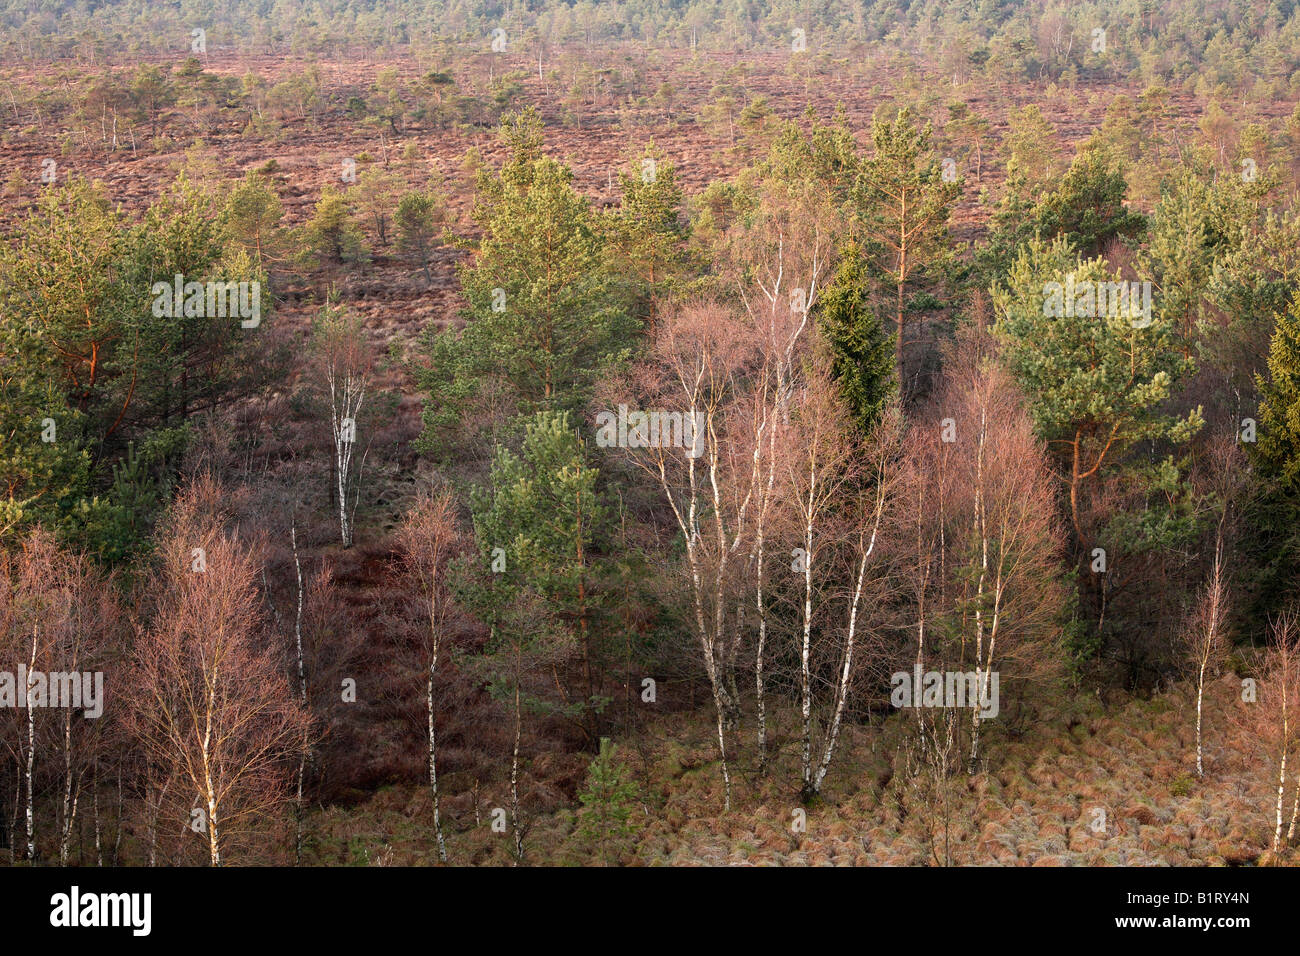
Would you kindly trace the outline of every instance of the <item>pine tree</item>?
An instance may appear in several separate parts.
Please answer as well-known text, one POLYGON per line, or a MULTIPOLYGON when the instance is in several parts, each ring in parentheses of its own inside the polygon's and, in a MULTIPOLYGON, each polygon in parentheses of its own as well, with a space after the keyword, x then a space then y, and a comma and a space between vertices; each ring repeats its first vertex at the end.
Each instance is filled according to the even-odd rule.
POLYGON ((883 248, 877 258, 894 301, 896 364, 902 376, 904 348, 908 343, 908 312, 907 289, 921 276, 935 282, 952 253, 948 228, 949 215, 961 192, 960 182, 944 180, 939 158, 932 151, 932 125, 918 126, 909 110, 903 108, 893 119, 877 118, 872 127, 873 155, 863 166, 857 193, 871 235, 877 236, 883 248))
POLYGON ((637 323, 629 312, 606 237, 586 198, 574 190, 570 168, 540 155, 540 130, 527 114, 502 128, 513 154, 497 176, 481 171, 474 217, 482 232, 473 261, 458 273, 467 303, 464 330, 428 331, 421 344, 428 364, 416 374, 427 396, 422 446, 427 450, 443 448, 449 436, 469 419, 465 403, 496 387, 496 407, 510 417, 542 411, 581 409, 598 378, 629 353, 637 323))
POLYGON ((1128 209, 1124 202, 1126 187, 1122 166, 1102 147, 1092 146, 1082 149, 1072 162, 1056 189, 1052 190, 1037 207, 1031 221, 1032 228, 1045 237, 1066 235, 1084 256, 1099 255, 1111 239, 1139 236, 1145 228, 1145 216, 1128 209))
POLYGON ((593 626, 595 603, 590 591, 592 575, 590 552, 605 515, 595 495, 596 469, 587 465, 581 437, 570 425, 567 413, 539 412, 528 422, 520 455, 499 447, 488 486, 470 495, 478 553, 476 574, 467 575, 459 599, 489 625, 490 635, 484 653, 477 660, 493 696, 511 709, 513 728, 510 795, 516 859, 523 859, 526 828, 521 809, 519 784, 525 720, 530 713, 571 720, 594 741, 594 728, 608 699, 595 683, 606 671, 598 650, 600 635, 593 626))
POLYGON ((308 256, 336 263, 364 261, 368 256, 362 235, 354 219, 351 201, 344 192, 328 185, 323 188, 312 217, 305 226, 303 235, 308 256))
POLYGON ((185 448, 190 415, 215 408, 252 383, 259 363, 247 360, 253 349, 266 349, 232 312, 224 317, 160 310, 152 288, 159 282, 170 292, 176 274, 187 282, 265 280, 246 251, 228 233, 215 198, 182 177, 134 225, 117 213, 97 188, 79 181, 46 192, 31 215, 16 227, 14 241, 0 249, 0 495, 0 529, 40 521, 109 560, 138 556, 159 500, 131 489, 163 484, 185 448), (121 462, 131 481, 114 479, 116 463, 121 462))
POLYGON ((1056 185, 1034 198, 1027 197, 1023 188, 1011 188, 994 214, 988 242, 978 253, 977 261, 984 275, 991 280, 1002 277, 1019 247, 1036 235, 1047 241, 1059 237, 1065 238, 1084 256, 1101 254, 1112 239, 1137 237, 1146 229, 1145 217, 1125 206, 1126 184, 1122 167, 1103 146, 1083 147, 1056 185))
POLYGON ((645 300, 647 325, 653 333, 658 303, 665 286, 680 269, 684 256, 685 227, 679 220, 679 211, 683 202, 683 193, 676 181, 675 168, 651 142, 640 158, 639 166, 631 175, 620 170, 619 179, 622 195, 622 203, 613 224, 614 240, 622 269, 639 280, 638 295, 645 300))
MULTIPOLYGON (((539 654, 551 655, 553 679, 561 698, 557 708, 575 721, 594 743, 600 714, 608 700, 602 681, 608 656, 598 619, 599 601, 592 589, 598 571, 593 567, 598 531, 606 522, 607 512, 596 491, 599 470, 588 464, 583 439, 572 426, 567 412, 539 412, 528 420, 520 454, 499 447, 491 472, 489 487, 470 496, 475 528, 485 564, 490 565, 496 548, 502 549, 504 569, 494 574, 494 598, 502 608, 536 599, 545 607, 549 631, 535 643, 539 654)), ((531 652, 527 643, 519 649, 525 656, 531 652)))
POLYGON ((409 254, 422 270, 427 284, 433 284, 429 267, 432 254, 438 243, 438 231, 446 216, 444 205, 436 193, 431 190, 414 192, 403 196, 397 207, 395 219, 399 234, 399 247, 409 254))
POLYGON ((470 304, 465 342, 486 366, 497 369, 516 392, 524 409, 569 407, 595 378, 596 372, 630 342, 632 323, 615 294, 607 252, 587 200, 572 188, 572 171, 553 160, 540 158, 518 181, 505 181, 499 202, 481 212, 479 220, 485 232, 474 263, 460 272, 462 288, 470 304))
POLYGON ((1031 104, 1019 110, 1012 109, 1008 115, 1008 130, 999 148, 1005 159, 1009 193, 1030 199, 1055 180, 1062 168, 1057 132, 1043 116, 1039 105, 1031 104))
POLYGON ((399 171, 372 166, 363 171, 357 178, 356 184, 348 192, 360 216, 374 227, 376 239, 381 246, 388 246, 390 239, 389 223, 398 205, 399 198, 407 187, 406 180, 399 171))
POLYGON ((283 216, 283 206, 276 191, 266 182, 266 178, 251 170, 228 195, 224 212, 225 229, 231 240, 249 250, 260 269, 267 259, 278 260, 279 232, 278 226, 283 216))
POLYGON ((1300 295, 1282 312, 1278 314, 1267 361, 1268 375, 1256 377, 1261 396, 1258 414, 1257 440, 1250 450, 1257 477, 1255 493, 1248 510, 1254 533, 1246 544, 1254 566, 1251 615, 1261 627, 1274 609, 1293 597, 1300 572, 1300 484, 1300 295))
POLYGON ((589 765, 586 785, 579 797, 583 807, 579 815, 578 832, 591 850, 595 851, 604 865, 617 863, 620 853, 624 851, 636 829, 631 820, 638 789, 628 777, 625 766, 616 759, 616 749, 608 737, 601 737, 599 755, 589 765))
POLYGON ((1262 475, 1277 484, 1280 489, 1293 494, 1300 486, 1300 296, 1296 296, 1285 311, 1278 315, 1271 341, 1267 363, 1268 375, 1256 377, 1261 396, 1257 444, 1254 457, 1262 475))
POLYGON ((863 436, 867 435, 879 420, 897 387, 893 335, 888 332, 868 301, 867 267, 858 245, 851 243, 844 250, 837 272, 820 297, 818 307, 818 327, 832 355, 832 373, 852 417, 863 436))
POLYGON ((1179 381, 1192 370, 1192 363, 1177 352, 1173 317, 1153 310, 1148 326, 1124 313, 1109 315, 1107 290, 1097 292, 1090 308, 1081 308, 1086 289, 1096 291, 1102 283, 1119 282, 1102 259, 1081 259, 1062 236, 1047 244, 1036 237, 1022 247, 1008 272, 1006 283, 994 285, 993 300, 998 314, 994 334, 1002 341, 1009 366, 1030 402, 1036 429, 1062 463, 1074 529, 1081 543, 1085 536, 1080 519, 1084 486, 1121 462, 1127 449, 1140 440, 1166 438, 1176 443, 1188 440, 1202 425, 1199 407, 1182 419, 1165 414, 1162 407, 1179 381), (1069 289, 1077 301, 1066 313, 1063 296, 1069 289), (1056 283, 1058 302, 1049 302, 1049 283, 1056 283))

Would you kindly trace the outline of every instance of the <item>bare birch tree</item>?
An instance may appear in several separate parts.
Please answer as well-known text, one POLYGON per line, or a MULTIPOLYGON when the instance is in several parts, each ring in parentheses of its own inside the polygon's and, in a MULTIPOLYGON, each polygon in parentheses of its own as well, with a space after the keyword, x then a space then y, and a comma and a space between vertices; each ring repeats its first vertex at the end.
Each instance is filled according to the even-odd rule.
MULTIPOLYGON (((850 549, 849 580, 850 588, 843 614, 844 623, 832 628, 832 633, 844 635, 834 648, 841 658, 833 691, 829 726, 825 732, 820 759, 813 773, 805 756, 804 777, 804 800, 815 798, 820 794, 836 748, 855 670, 855 652, 860 660, 866 651, 879 655, 878 629, 881 623, 879 608, 887 582, 887 570, 877 568, 886 508, 893 504, 898 485, 897 460, 900 452, 901 412, 896 407, 888 409, 869 441, 863 466, 848 470, 848 480, 854 487, 853 503, 848 512, 850 549)), ((811 728, 805 724, 805 752, 811 742, 811 728)))
MULTIPOLYGON (((906 584, 916 637, 909 650, 914 673, 926 673, 928 661, 937 670, 974 673, 976 701, 965 701, 971 712, 964 731, 967 771, 975 774, 981 757, 982 700, 990 700, 995 673, 1002 690, 1004 677, 1024 686, 1045 682, 1060 667, 1058 615, 1066 597, 1058 570, 1063 544, 1046 452, 1035 436, 1021 396, 996 359, 993 346, 982 329, 965 328, 947 357, 944 389, 914 427, 907 455, 905 506, 899 512, 906 526, 895 529, 902 579, 906 584)), ((917 708, 919 733, 926 733, 924 710, 917 708)))
POLYGON ((1204 777, 1203 737, 1205 684, 1208 674, 1220 664, 1227 644, 1226 628, 1232 606, 1227 563, 1234 524, 1235 501, 1241 490, 1242 463, 1236 442, 1220 441, 1211 446, 1209 456, 1208 498, 1217 514, 1214 521, 1212 562, 1207 576, 1181 629, 1182 644, 1196 679, 1196 772, 1198 777, 1204 777))
MULTIPOLYGON (((798 361, 808 348, 810 318, 833 254, 835 231, 840 219, 818 183, 772 176, 757 183, 755 213, 734 224, 725 237, 722 250, 725 267, 752 324, 763 354, 759 380, 753 384, 755 400, 754 452, 761 478, 744 574, 752 590, 757 628, 754 672, 760 773, 767 767, 767 724, 765 662, 769 625, 767 582, 771 521, 778 518, 775 505, 783 490, 777 481, 786 469, 779 463, 786 444, 781 432, 789 425, 791 399, 798 380, 798 361)), ((736 657, 745 629, 739 622, 732 632, 729 657, 736 657)))
POLYGON ((316 323, 313 342, 328 404, 333 451, 332 467, 334 483, 332 493, 336 503, 343 547, 351 547, 354 537, 354 521, 361 488, 361 472, 364 467, 365 453, 355 464, 359 416, 367 394, 371 364, 368 349, 359 319, 348 315, 339 307, 329 303, 322 312, 316 323))
MULTIPOLYGON (((873 625, 863 599, 868 589, 867 574, 876 550, 889 484, 889 452, 876 457, 869 472, 855 443, 852 426, 827 369, 810 358, 805 364, 800 386, 793 392, 787 482, 789 507, 794 514, 798 545, 792 566, 799 576, 796 648, 799 664, 800 712, 802 724, 801 797, 807 803, 817 797, 832 759, 853 677, 854 654, 873 625), (815 746, 815 683, 832 660, 839 676, 831 678, 830 720, 820 747, 815 746), (838 583, 848 578, 852 583, 847 593, 838 583)), ((877 440, 887 433, 897 420, 892 414, 877 440)))
POLYGON ((981 329, 964 329, 949 357, 948 388, 940 408, 953 414, 957 475, 952 496, 953 542, 962 543, 962 527, 970 529, 961 559, 949 571, 960 576, 948 590, 957 599, 964 637, 960 661, 973 663, 979 697, 971 708, 968 772, 974 774, 979 763, 982 710, 978 702, 989 698, 994 671, 1011 670, 1006 676, 1022 682, 1042 681, 1056 671, 1060 659, 1054 647, 1060 635, 1057 617, 1065 596, 1056 569, 1065 550, 1062 531, 1057 520, 1050 467, 1044 446, 1036 439, 1023 400, 992 351, 992 343, 981 329))
POLYGON ((281 657, 271 642, 261 640, 257 590, 258 568, 254 555, 225 529, 219 506, 222 491, 211 481, 200 477, 183 491, 158 539, 159 564, 152 620, 139 635, 135 661, 138 685, 133 703, 132 726, 148 757, 162 799, 164 781, 183 781, 188 787, 171 786, 172 804, 162 804, 164 813, 203 838, 206 859, 215 867, 224 863, 232 848, 244 843, 287 798, 292 764, 303 743, 307 717, 282 671, 281 657), (197 804, 182 803, 187 793, 197 804))
POLYGON ((734 679, 735 643, 730 616, 737 585, 737 565, 745 555, 762 477, 761 448, 772 421, 764 388, 749 389, 762 354, 750 325, 724 306, 706 303, 685 306, 667 313, 657 327, 650 360, 640 371, 640 393, 649 401, 682 418, 684 432, 689 427, 691 440, 636 449, 633 460, 648 472, 664 494, 684 543, 693 625, 715 706, 716 730, 724 787, 724 807, 729 810, 732 791, 725 734, 739 717, 739 701, 734 679))
POLYGON ((1273 855, 1279 855, 1293 838, 1300 811, 1300 773, 1294 773, 1295 781, 1288 781, 1288 770, 1292 767, 1300 741, 1300 620, 1294 610, 1287 610, 1270 621, 1270 643, 1265 654, 1262 678, 1259 682, 1257 702, 1245 703, 1248 740, 1266 755, 1264 766, 1276 783, 1276 798, 1272 802, 1273 830, 1271 848, 1273 855), (1289 820, 1286 811, 1288 786, 1294 789, 1289 820))
POLYGON ((449 491, 424 496, 408 514, 398 532, 398 540, 408 569, 418 583, 420 593, 427 605, 427 627, 422 642, 427 672, 426 693, 427 717, 427 758, 435 831, 439 860, 447 862, 446 847, 441 825, 437 769, 437 752, 435 688, 440 653, 451 612, 451 600, 447 577, 449 561, 459 549, 461 541, 456 525, 454 497, 449 491))
POLYGON ((1224 564, 1225 560, 1221 525, 1215 537, 1215 551, 1209 576, 1201 588, 1189 617, 1184 626, 1184 640, 1196 678, 1196 710, 1195 733, 1196 771, 1198 777, 1204 777, 1203 748, 1203 727, 1204 693, 1207 674, 1223 655, 1225 644, 1225 626, 1229 608, 1229 595, 1224 564))
POLYGON ((2 646, 18 652, 27 669, 28 686, 14 688, 26 698, 20 711, 22 732, 17 751, 22 769, 27 859, 35 859, 37 851, 36 786, 38 752, 56 757, 58 766, 55 822, 59 864, 67 866, 87 776, 100 751, 104 698, 86 699, 83 672, 90 675, 92 693, 103 694, 105 662, 120 649, 121 611, 112 582, 84 555, 62 549, 51 534, 38 527, 23 543, 14 567, 14 582, 6 580, 3 592, 6 606, 2 617, 7 637, 2 646), (64 697, 72 681, 79 683, 77 698, 64 697))

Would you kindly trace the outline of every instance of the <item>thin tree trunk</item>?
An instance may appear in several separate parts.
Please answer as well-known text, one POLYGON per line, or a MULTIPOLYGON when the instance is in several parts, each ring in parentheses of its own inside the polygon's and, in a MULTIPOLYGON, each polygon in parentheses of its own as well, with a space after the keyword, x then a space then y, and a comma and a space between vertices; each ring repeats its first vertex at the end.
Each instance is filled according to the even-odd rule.
POLYGON ((1300 774, 1297 774, 1295 796, 1293 803, 1293 808, 1288 828, 1286 840, 1288 846, 1294 838, 1297 824, 1297 819, 1300 814, 1300 774))
POLYGON ((1205 670, 1205 666, 1202 662, 1198 675, 1196 721, 1196 770, 1198 778, 1204 776, 1202 754, 1202 729, 1203 697, 1205 670))
POLYGON ((430 667, 427 685, 428 739, 428 754, 435 834, 438 851, 439 860, 445 863, 447 859, 445 843, 440 820, 440 808, 436 760, 436 742, 434 700, 434 677, 436 672, 437 654, 436 649, 430 667))
POLYGON ((120 858, 120 850, 123 830, 122 823, 124 804, 124 798, 121 766, 119 762, 117 777, 117 817, 112 860, 114 867, 118 865, 120 858))
POLYGON ((28 685, 25 689, 27 709, 27 745, 25 775, 26 790, 27 796, 26 807, 27 860, 35 861, 33 776, 35 724, 35 713, 31 693, 31 672, 35 669, 37 650, 37 628, 33 627, 30 661, 28 667, 28 685))
MULTIPOLYGON (((300 557, 296 540, 296 501, 295 513, 291 521, 291 544, 295 566, 297 593, 295 624, 295 638, 296 660, 300 700, 305 712, 308 706, 305 661, 302 633, 302 621, 304 606, 304 589, 300 557)), ((303 745, 300 752, 297 773, 295 801, 295 864, 302 865, 304 794, 305 775, 309 747, 307 733, 304 729, 303 745)))
POLYGON ((518 657, 516 653, 516 666, 514 704, 515 731, 512 753, 510 786, 513 836, 515 847, 515 860, 516 866, 523 858, 524 848, 519 812, 518 779, 519 757, 522 723, 518 663, 518 657))
MULTIPOLYGON (((1284 732, 1284 743, 1281 755, 1281 761, 1279 775, 1278 795, 1276 805, 1276 820, 1273 847, 1275 853, 1280 852, 1282 841, 1283 811, 1287 756, 1285 744, 1285 730, 1284 732)), ((1284 718, 1284 729, 1287 724, 1284 718)))
MULTIPOLYGON (((981 564, 977 584, 977 593, 974 613, 976 634, 975 667, 977 685, 982 689, 982 670, 984 663, 984 609, 985 585, 988 574, 988 561, 989 541, 984 502, 984 457, 987 434, 986 412, 982 406, 978 441, 975 492, 975 517, 976 529, 981 545, 981 564)), ((971 745, 968 764, 968 775, 974 775, 978 765, 981 710, 979 698, 972 704, 971 745)), ((992 667, 992 648, 990 647, 988 666, 992 667)))
MULTIPOLYGON (((23 803, 22 798, 23 778, 20 772, 15 777, 15 785, 13 811, 7 823, 8 843, 11 849, 12 859, 18 859, 19 849, 17 845, 19 816, 23 803)), ((22 741, 19 737, 19 756, 21 761, 22 741)))
POLYGON ((758 769, 760 774, 766 773, 767 764, 767 721, 765 695, 764 656, 767 626, 766 611, 763 593, 763 582, 765 555, 763 537, 760 529, 757 543, 756 600, 758 619, 758 634, 755 669, 756 697, 757 739, 759 753, 758 769))
POLYGON ((856 639, 858 615, 867 566, 874 552, 884 508, 885 496, 883 487, 878 490, 876 506, 870 538, 860 559, 849 616, 844 658, 836 694, 834 713, 821 759, 813 783, 813 794, 819 794, 833 756, 842 724, 842 719, 847 700, 856 639))
POLYGON ((207 813, 206 828, 208 839, 211 866, 219 867, 221 863, 216 797, 215 789, 212 778, 211 753, 212 721, 216 705, 215 697, 217 682, 217 675, 214 670, 213 679, 209 685, 205 728, 201 752, 203 779, 203 789, 202 794, 206 802, 207 813))
POLYGON ((720 695, 721 689, 715 682, 713 689, 716 715, 716 729, 724 788, 724 813, 730 812, 731 804, 731 785, 725 739, 724 722, 724 705, 720 695))
POLYGON ((76 802, 73 798, 73 778, 71 754, 71 729, 72 713, 69 707, 65 712, 64 738, 63 742, 64 756, 64 782, 62 798, 59 857, 61 866, 67 866, 70 839, 73 822, 75 815, 76 802))
POLYGON ((92 803, 93 821, 94 843, 97 867, 103 867, 103 859, 101 835, 101 820, 99 804, 99 794, 98 761, 96 760, 93 766, 92 779, 92 803))
POLYGON ((812 478, 808 491, 808 519, 805 524, 804 589, 802 633, 800 658, 801 664, 801 710, 803 737, 801 770, 802 788, 802 797, 807 802, 814 794, 812 779, 812 740, 810 651, 811 640, 813 543, 813 513, 816 506, 816 470, 814 465, 812 478))
POLYGON ((1283 672, 1282 691, 1282 741, 1278 791, 1276 810, 1276 820, 1273 847, 1274 854, 1280 852, 1282 844, 1283 808, 1287 761, 1287 748, 1290 740, 1289 733, 1289 718, 1287 700, 1290 689, 1291 670, 1288 665, 1283 672))

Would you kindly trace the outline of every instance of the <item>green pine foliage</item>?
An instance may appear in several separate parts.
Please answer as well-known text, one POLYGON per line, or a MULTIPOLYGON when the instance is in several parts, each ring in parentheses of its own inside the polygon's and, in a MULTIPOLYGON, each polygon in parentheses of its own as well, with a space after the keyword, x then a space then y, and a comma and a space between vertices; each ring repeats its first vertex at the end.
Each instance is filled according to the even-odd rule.
POLYGON ((156 282, 172 288, 176 274, 188 282, 260 282, 261 328, 272 317, 266 278, 243 243, 229 234, 228 205, 182 175, 145 213, 141 222, 133 224, 111 205, 98 187, 78 180, 46 192, 0 253, 0 457, 5 464, 0 532, 9 534, 40 522, 111 563, 132 559, 146 551, 149 531, 186 446, 191 420, 249 392, 275 359, 231 308, 225 318, 157 308, 156 282))
POLYGON ((1003 275, 1021 246, 1036 235, 1047 241, 1061 236, 1085 256, 1100 256, 1112 240, 1134 240, 1141 237, 1146 227, 1146 218, 1125 204, 1126 184, 1122 165, 1103 147, 1091 146, 1080 150, 1058 183, 1036 195, 1030 194, 1015 179, 993 216, 987 243, 977 254, 977 268, 991 282, 1003 275))
POLYGON ((600 543, 610 515, 597 490, 598 470, 588 463, 585 444, 566 412, 537 412, 527 420, 520 453, 498 447, 487 486, 473 491, 471 506, 481 569, 488 569, 489 585, 480 594, 488 619, 514 622, 498 631, 501 643, 495 648, 508 664, 497 672, 514 674, 511 681, 522 682, 521 668, 548 669, 559 676, 560 699, 537 698, 536 707, 567 715, 593 736, 609 695, 600 680, 607 655, 608 632, 603 626, 602 601, 596 585, 603 575, 600 543))
POLYGON ((1250 513, 1254 538, 1249 543, 1256 572, 1253 584, 1253 616, 1262 625, 1273 609, 1294 598, 1300 578, 1300 296, 1278 315, 1267 358, 1267 374, 1258 376, 1260 395, 1256 442, 1248 447, 1256 469, 1255 494, 1250 513))
POLYGON ((1203 425, 1199 407, 1183 415, 1170 414, 1165 406, 1179 382, 1190 373, 1193 363, 1182 355, 1173 318, 1153 305, 1150 319, 1109 313, 1109 295, 1103 292, 1094 299, 1092 309, 1072 309, 1073 315, 1060 314, 1048 301, 1048 283, 1065 285, 1072 276, 1075 290, 1098 289, 1100 284, 1120 281, 1101 258, 1083 259, 1065 238, 1058 236, 1049 243, 1035 237, 1022 248, 1012 263, 1005 282, 993 286, 993 301, 998 315, 993 331, 1002 343, 1007 362, 1029 402, 1036 429, 1062 464, 1070 494, 1070 511, 1076 531, 1082 537, 1080 496, 1085 486, 1106 471, 1123 465, 1125 452, 1138 441, 1162 439, 1178 444, 1188 441, 1203 425))
POLYGON ((1267 359, 1267 376, 1258 376, 1261 397, 1255 458, 1262 474, 1281 489, 1291 493, 1300 492, 1300 297, 1296 297, 1277 317, 1267 359))
POLYGON ((860 250, 854 243, 843 249, 839 266, 832 280, 822 292, 817 309, 818 328, 832 358, 831 367, 842 397, 862 435, 868 435, 897 390, 894 335, 886 327, 870 303, 867 266, 860 250))
POLYGON ((617 863, 628 847, 637 829, 633 815, 637 802, 637 787, 629 777, 627 769, 617 756, 617 749, 606 736, 600 739, 600 751, 588 767, 586 784, 579 796, 582 807, 578 816, 578 833, 589 853, 597 857, 606 866, 617 863))
POLYGON ((629 357, 639 322, 631 314, 606 233, 588 201, 574 189, 572 172, 562 164, 540 155, 540 132, 535 119, 526 114, 503 126, 503 137, 513 150, 500 173, 480 172, 475 220, 483 231, 472 262, 460 269, 461 288, 468 304, 464 329, 427 332, 421 344, 425 361, 416 376, 427 396, 422 449, 446 451, 446 442, 471 415, 475 400, 490 401, 510 415, 529 416, 537 412, 582 409, 597 381, 629 357))
POLYGON ((303 245, 304 261, 313 266, 362 262, 368 260, 369 252, 355 217, 351 200, 346 193, 330 185, 325 185, 310 220, 303 227, 303 245))

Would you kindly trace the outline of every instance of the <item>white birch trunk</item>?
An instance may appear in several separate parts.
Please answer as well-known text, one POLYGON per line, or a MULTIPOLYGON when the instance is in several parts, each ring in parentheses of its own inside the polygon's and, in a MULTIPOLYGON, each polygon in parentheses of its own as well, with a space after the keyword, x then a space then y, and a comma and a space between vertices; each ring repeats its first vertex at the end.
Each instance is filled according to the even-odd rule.
POLYGON ((1203 662, 1198 672, 1196 717, 1196 770, 1198 778, 1204 776, 1203 765, 1202 725, 1203 713, 1203 697, 1205 673, 1206 667, 1203 662))
POLYGON ((1297 824, 1297 819, 1300 814, 1300 774, 1297 774, 1295 792, 1292 812, 1287 832, 1286 839, 1288 846, 1294 838, 1297 824))
POLYGON ((440 810, 436 758, 436 742, 434 700, 434 678, 436 671, 437 655, 436 649, 430 667, 427 685, 428 740, 428 757, 435 832, 439 860, 445 863, 447 859, 445 843, 440 820, 440 810))
POLYGON ((356 438, 357 417, 363 404, 367 385, 365 378, 356 376, 350 371, 343 372, 341 381, 339 372, 332 363, 326 372, 331 402, 331 424, 335 448, 336 479, 341 536, 344 547, 350 547, 353 542, 353 525, 348 509, 349 492, 353 485, 351 471, 356 438))
MULTIPOLYGON (((304 606, 304 588, 300 558, 296 540, 296 515, 291 521, 291 541, 296 577, 295 650, 300 700, 305 712, 308 707, 308 702, 302 629, 302 621, 304 606)), ((300 752, 297 773, 295 801, 295 862, 300 866, 302 857, 305 771, 308 757, 308 732, 304 730, 303 745, 300 752)))
POLYGON ((1282 735, 1275 830, 1273 844, 1274 853, 1280 852, 1282 844, 1283 810, 1287 760, 1287 750, 1290 742, 1289 731, 1288 696, 1290 691, 1291 669, 1288 665, 1283 671, 1282 690, 1282 735))
POLYGON ((801 653, 801 712, 803 731, 802 764, 802 785, 804 798, 808 800, 813 795, 812 782, 812 711, 810 658, 812 603, 813 530, 812 512, 815 507, 815 467, 813 468, 814 477, 809 489, 809 504, 808 519, 805 525, 804 543, 806 552, 804 564, 804 590, 801 653))
POLYGON ((1281 758, 1276 806, 1276 818, 1273 848, 1274 853, 1280 852, 1282 843, 1283 811, 1287 759, 1285 739, 1281 753, 1281 758))
POLYGON ((72 715, 71 708, 65 708, 63 744, 64 756, 64 776, 62 797, 59 857, 61 866, 67 866, 72 825, 76 811, 76 801, 73 796, 73 779, 71 749, 71 729, 72 715))
POLYGON ((813 794, 819 794, 833 756, 841 726, 843 713, 846 705, 856 638, 857 621, 867 565, 874 551, 884 502, 883 492, 878 495, 875 519, 869 543, 860 559, 849 616, 844 658, 836 693, 836 701, 832 720, 821 759, 813 783, 813 794))
POLYGON ((34 625, 32 636, 31 651, 28 669, 28 685, 25 689, 27 709, 27 742, 25 767, 26 805, 27 860, 35 861, 34 816, 33 772, 34 763, 35 713, 31 693, 31 675, 36 666, 37 652, 37 630, 34 625))
POLYGON ((207 818, 205 822, 209 848, 210 866, 219 867, 221 863, 216 794, 212 776, 212 755, 211 750, 212 722, 215 711, 215 693, 217 682, 217 676, 215 672, 209 685, 204 734, 202 743, 201 756, 203 779, 203 791, 202 796, 206 805, 207 818))
POLYGON ((518 781, 519 756, 522 725, 518 666, 516 674, 514 702, 515 728, 510 777, 511 813, 516 865, 523 859, 524 850, 523 837, 519 812, 518 781))

